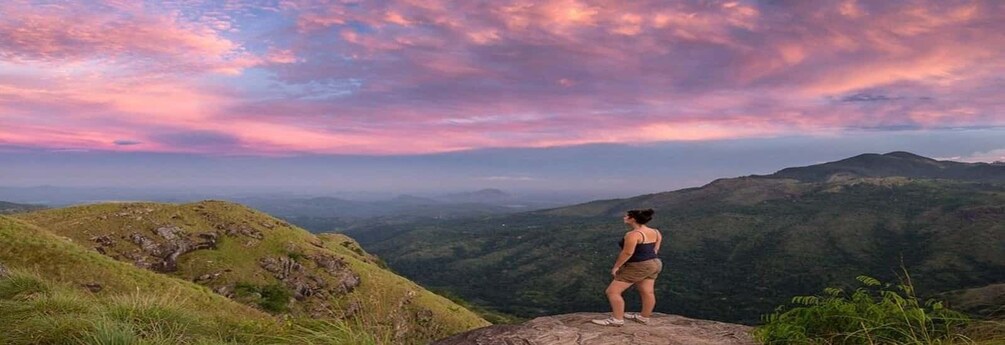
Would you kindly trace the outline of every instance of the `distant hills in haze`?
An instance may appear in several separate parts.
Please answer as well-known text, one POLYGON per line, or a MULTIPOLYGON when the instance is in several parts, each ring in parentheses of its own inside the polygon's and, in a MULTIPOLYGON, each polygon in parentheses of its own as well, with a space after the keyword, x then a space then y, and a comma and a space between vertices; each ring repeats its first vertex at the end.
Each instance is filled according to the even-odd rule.
POLYGON ((41 210, 47 207, 40 205, 27 204, 23 204, 0 201, 0 214, 9 214, 23 212, 27 212, 37 210, 41 210))
POLYGON ((667 241, 660 255, 667 266, 657 285, 658 310, 695 317, 750 324, 794 296, 818 293, 824 287, 854 283, 854 277, 863 274, 893 282, 903 263, 921 293, 930 296, 943 292, 968 290, 950 295, 965 296, 1002 289, 981 289, 1005 281, 1005 166, 999 164, 944 162, 904 152, 883 154, 865 154, 830 163, 784 169, 770 175, 720 179, 700 187, 620 199, 600 200, 559 208, 454 221, 407 221, 351 227, 345 232, 382 257, 396 271, 427 286, 448 291, 483 306, 524 317, 608 308, 602 292, 609 281, 608 271, 618 250, 616 243, 626 229, 619 216, 628 209, 652 207, 657 211, 652 226, 663 231, 667 241))
POLYGON ((420 216, 434 218, 448 218, 517 212, 531 210, 533 206, 518 204, 513 204, 519 200, 497 189, 485 189, 479 191, 430 197, 422 197, 404 194, 388 200, 367 201, 351 200, 333 197, 293 198, 269 197, 253 197, 236 199, 241 202, 273 214, 284 217, 321 217, 344 218, 365 218, 385 216, 420 216))
MULTIPOLYGON (((411 219, 448 219, 512 213, 560 206, 591 199, 583 195, 573 193, 561 194, 537 193, 511 194, 498 189, 488 188, 474 191, 426 196, 403 194, 392 197, 382 197, 382 193, 335 193, 331 195, 304 195, 280 193, 239 193, 218 195, 208 190, 201 194, 192 192, 115 188, 80 188, 45 186, 32 187, 0 187, 0 200, 23 202, 27 200, 53 207, 82 204, 141 201, 172 202, 188 202, 206 199, 217 199, 238 202, 267 212, 315 232, 340 230, 351 224, 376 218, 411 219)), ((31 210, 25 206, 9 206, 10 213, 17 209, 31 210)))
POLYGON ((474 203, 495 204, 500 205, 510 203, 512 203, 517 200, 511 195, 498 189, 489 188, 471 192, 449 194, 438 197, 437 199, 445 202, 462 203, 474 203))
POLYGON ((376 221, 388 220, 395 222, 425 219, 454 219, 516 213, 559 206, 564 203, 534 197, 516 196, 497 189, 483 189, 477 191, 439 195, 426 197, 404 194, 391 199, 371 201, 350 200, 332 197, 296 198, 270 197, 259 197, 239 198, 234 200, 282 218, 312 231, 337 231, 359 224, 369 224, 376 221))

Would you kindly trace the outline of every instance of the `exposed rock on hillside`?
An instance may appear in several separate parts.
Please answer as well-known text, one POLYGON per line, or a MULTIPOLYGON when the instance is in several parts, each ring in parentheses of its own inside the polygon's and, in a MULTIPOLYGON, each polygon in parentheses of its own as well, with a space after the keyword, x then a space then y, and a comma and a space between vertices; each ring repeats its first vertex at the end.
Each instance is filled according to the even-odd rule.
MULTIPOLYGON (((155 228, 154 233, 164 240, 160 242, 136 231, 128 236, 128 240, 140 248, 123 255, 133 261, 136 266, 160 272, 173 272, 178 270, 177 263, 180 256, 193 251, 216 248, 218 237, 217 233, 202 233, 192 236, 185 233, 182 229, 172 226, 166 226, 155 228)), ((114 246, 114 241, 107 235, 91 237, 99 245, 96 250, 107 255, 110 247, 114 246)))
POLYGON ((540 317, 519 325, 495 325, 474 330, 434 342, 434 345, 502 345, 518 344, 535 345, 607 345, 611 344, 640 345, 751 345, 755 344, 749 333, 751 327, 740 325, 694 319, 673 315, 655 313, 650 323, 645 325, 631 321, 620 327, 603 326, 592 324, 589 320, 605 318, 609 315, 605 313, 574 313, 570 314, 540 317))
POLYGON ((269 257, 263 258, 258 262, 262 268, 271 273, 286 286, 294 292, 294 297, 298 300, 303 300, 312 296, 319 295, 323 300, 331 296, 336 296, 351 292, 354 288, 360 284, 360 279, 359 275, 349 270, 344 260, 330 255, 318 254, 312 256, 316 263, 336 280, 331 281, 312 273, 294 259, 285 257, 269 257))
MULTIPOLYGON (((199 284, 218 294, 285 320, 286 324, 307 320, 321 327, 334 319, 344 319, 347 324, 394 344, 426 344, 431 340, 486 325, 486 321, 460 306, 390 272, 378 258, 366 252, 351 238, 337 234, 314 235, 280 220, 237 204, 215 201, 204 201, 192 204, 125 203, 88 205, 20 214, 15 217, 29 224, 53 233, 52 237, 89 248, 105 256, 178 279, 199 284)), ((134 289, 99 275, 73 272, 73 284, 97 297, 134 289)), ((0 254, 14 255, 1 249, 0 254)))

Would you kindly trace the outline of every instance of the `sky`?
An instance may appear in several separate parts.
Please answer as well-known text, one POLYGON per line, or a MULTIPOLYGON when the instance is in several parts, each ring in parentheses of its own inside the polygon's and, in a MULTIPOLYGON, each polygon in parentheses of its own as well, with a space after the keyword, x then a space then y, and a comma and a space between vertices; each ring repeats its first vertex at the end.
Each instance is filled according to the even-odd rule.
POLYGON ((4 0, 0 8, 0 186, 49 185, 167 187, 248 186, 318 190, 365 189, 421 190, 490 187, 521 189, 593 189, 628 193, 699 185, 717 178, 770 172, 792 165, 805 165, 866 152, 910 151, 939 158, 972 161, 1005 161, 1005 2, 998 1, 606 1, 548 0, 449 1, 429 0, 349 1, 294 0, 148 1, 117 0, 65 1, 4 0))

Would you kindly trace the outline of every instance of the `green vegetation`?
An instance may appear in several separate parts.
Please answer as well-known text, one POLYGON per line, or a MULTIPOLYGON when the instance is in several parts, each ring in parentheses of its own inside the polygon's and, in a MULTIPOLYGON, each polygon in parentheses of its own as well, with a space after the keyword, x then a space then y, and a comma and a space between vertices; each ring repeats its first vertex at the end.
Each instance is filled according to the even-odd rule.
POLYGON ((132 343, 187 343, 408 344, 421 343, 489 324, 476 314, 379 266, 379 261, 346 236, 333 234, 314 235, 264 214, 236 204, 211 201, 192 204, 174 205, 148 203, 101 204, 41 211, 0 218, 0 265, 23 273, 0 287, 0 293, 9 307, 24 311, 16 315, 34 323, 17 323, 19 331, 13 333, 0 329, 0 337, 22 334, 7 343, 132 343), (175 270, 160 274, 139 267, 170 253, 142 247, 132 237, 139 233, 161 248, 174 248, 158 230, 171 227, 176 237, 196 242, 215 237, 215 246, 181 254, 175 270), (81 311, 77 314, 65 312, 50 313, 31 307, 38 303, 62 306, 81 311), (153 323, 147 319, 159 317, 186 322, 182 324, 153 323), (49 335, 63 337, 56 340, 25 341, 49 335), (295 298, 293 287, 311 293, 295 298), (133 310, 123 309, 122 305, 153 306, 133 310))
MULTIPOLYGON (((811 294, 828 286, 847 286, 859 272, 871 272, 880 280, 891 281, 902 262, 911 272, 920 287, 919 296, 929 297, 941 292, 1005 282, 1005 192, 1003 185, 943 180, 915 180, 895 177, 855 179, 827 182, 800 182, 793 180, 759 177, 720 180, 703 187, 616 200, 608 200, 546 211, 455 221, 421 221, 406 223, 374 223, 346 232, 381 257, 396 271, 424 285, 449 291, 474 304, 521 318, 607 308, 603 292, 610 279, 606 273, 618 252, 617 241, 626 230, 619 217, 626 209, 652 207, 657 211, 652 226, 661 230, 666 239, 660 255, 666 265, 657 284, 657 310, 699 318, 755 324, 761 315, 795 296, 811 294)), ((637 300, 629 293, 628 308, 638 308, 637 300)))
POLYGON ((937 179, 948 179, 985 182, 1005 183, 1005 165, 982 163, 967 163, 952 161, 941 161, 917 155, 907 152, 893 152, 885 154, 864 154, 838 161, 804 167, 786 168, 771 176, 781 178, 789 178, 807 182, 825 182, 831 180, 858 177, 879 177, 898 176, 912 178, 937 179))
POLYGON ((32 273, 17 270, 9 276, 0 278, 0 311, 0 343, 7 344, 208 344, 386 344, 379 337, 363 331, 364 327, 337 320, 324 320, 291 319, 285 324, 280 324, 258 315, 238 314, 215 315, 207 310, 190 308, 184 293, 137 293, 105 296, 88 293, 64 284, 54 283, 32 273))
POLYGON ((773 313, 762 318, 765 324, 754 331, 756 338, 766 344, 833 344, 837 345, 896 344, 971 344, 975 342, 962 333, 971 320, 966 315, 945 308, 942 301, 932 300, 923 303, 916 295, 908 277, 899 285, 883 284, 871 277, 860 276, 856 279, 864 285, 849 294, 839 288, 827 288, 820 296, 800 296, 792 299, 794 306, 780 307, 773 313))
POLYGON ((492 324, 512 324, 521 323, 528 320, 526 319, 503 313, 478 305, 473 304, 467 301, 447 290, 439 289, 430 289, 438 295, 445 297, 471 311, 474 312, 492 324))
POLYGON ((289 311, 290 300, 294 296, 288 289, 278 284, 273 284, 262 286, 258 286, 246 283, 237 283, 235 286, 235 300, 242 301, 258 305, 263 309, 272 313, 281 313, 289 311))

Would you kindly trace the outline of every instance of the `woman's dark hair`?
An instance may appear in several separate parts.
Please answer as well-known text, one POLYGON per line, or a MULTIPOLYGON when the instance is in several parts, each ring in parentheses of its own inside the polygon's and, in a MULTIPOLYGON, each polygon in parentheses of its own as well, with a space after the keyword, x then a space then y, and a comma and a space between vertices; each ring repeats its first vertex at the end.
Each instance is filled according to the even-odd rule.
POLYGON ((639 224, 645 224, 652 220, 654 212, 650 207, 649 209, 635 209, 627 211, 627 215, 633 219, 639 224))

